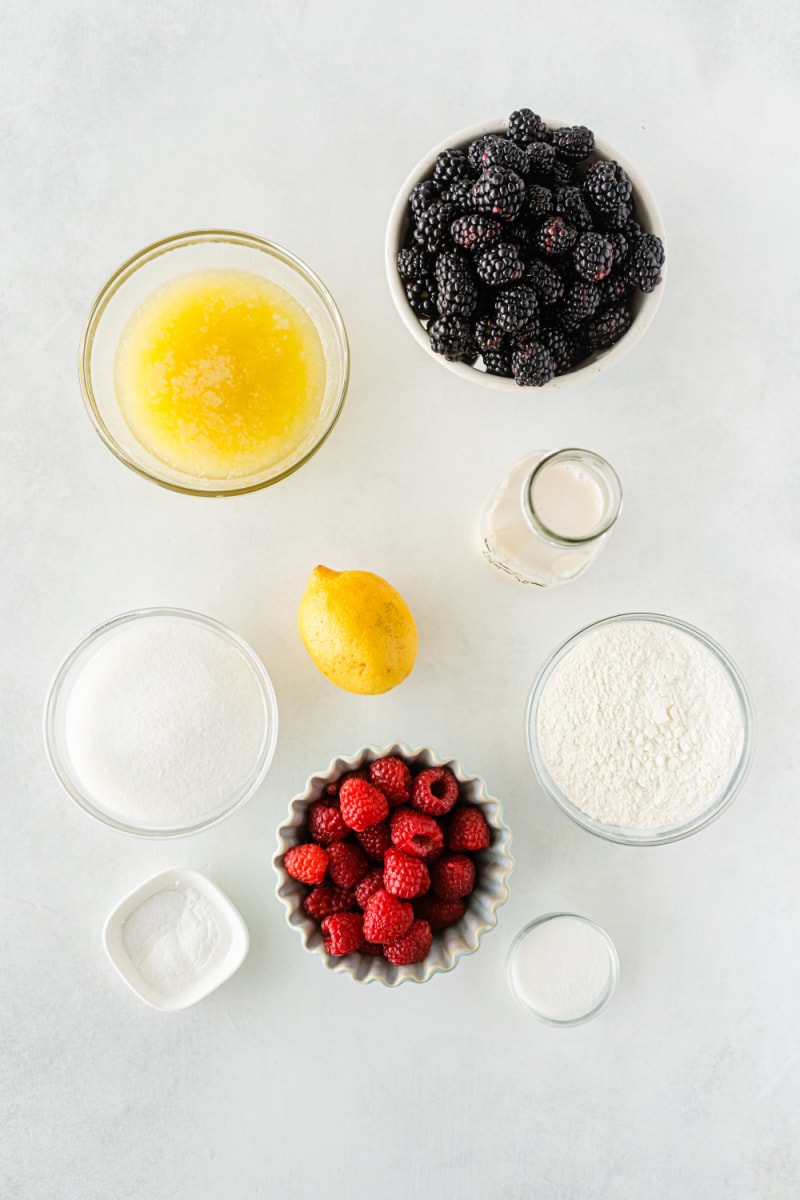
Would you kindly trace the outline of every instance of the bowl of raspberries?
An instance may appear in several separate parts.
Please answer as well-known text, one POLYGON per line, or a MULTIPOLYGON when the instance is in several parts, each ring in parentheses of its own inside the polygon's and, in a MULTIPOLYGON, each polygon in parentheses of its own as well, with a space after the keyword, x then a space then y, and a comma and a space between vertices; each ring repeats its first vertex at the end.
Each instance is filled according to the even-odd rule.
POLYGON ((517 386, 564 387, 605 371, 630 352, 652 322, 664 288, 665 236, 659 213, 641 178, 619 153, 583 125, 569 126, 521 108, 508 117, 475 125, 450 136, 419 162, 399 190, 389 220, 385 249, 388 284, 399 315, 419 344, 452 372, 498 390, 513 391, 517 386))
POLYGON ((413 750, 400 742, 387 747, 368 746, 353 756, 336 758, 326 772, 311 776, 303 793, 292 800, 287 821, 280 827, 274 865, 278 877, 277 894, 285 907, 288 921, 300 934, 306 949, 318 954, 329 969, 348 973, 359 982, 379 982, 390 987, 409 981, 423 983, 436 973, 451 970, 462 955, 477 951, 482 934, 496 925, 498 907, 506 900, 513 861, 509 851, 510 837, 499 802, 488 795, 482 779, 467 774, 456 760, 439 758, 429 747, 413 750))

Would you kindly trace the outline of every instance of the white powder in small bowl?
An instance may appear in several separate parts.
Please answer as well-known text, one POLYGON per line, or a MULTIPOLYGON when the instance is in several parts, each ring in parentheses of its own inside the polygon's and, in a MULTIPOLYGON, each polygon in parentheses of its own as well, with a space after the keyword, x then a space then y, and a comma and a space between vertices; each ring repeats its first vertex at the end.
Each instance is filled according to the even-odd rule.
POLYGON ((122 925, 121 934, 124 949, 145 983, 162 996, 174 996, 185 991, 210 971, 228 948, 224 938, 225 931, 214 908, 200 892, 191 886, 160 891, 151 896, 131 912, 122 925))
POLYGON ((514 996, 543 1020, 556 1024, 576 1024, 598 1013, 609 1000, 617 979, 616 954, 604 932, 592 922, 571 914, 555 914, 539 919, 521 931, 510 949, 508 971, 509 983, 514 996))
POLYGON ((75 679, 67 699, 63 728, 72 770, 96 808, 136 827, 172 829, 195 823, 235 801, 241 795, 263 755, 268 719, 260 683, 241 648, 216 627, 179 613, 155 613, 121 624, 100 640, 75 679))
POLYGON ((535 732, 542 760, 553 781, 572 804, 599 822, 641 830, 684 824, 709 808, 720 796, 731 779, 742 752, 744 732, 742 708, 729 675, 717 657, 697 637, 673 625, 643 618, 612 621, 600 625, 578 638, 555 665, 540 694, 535 732))

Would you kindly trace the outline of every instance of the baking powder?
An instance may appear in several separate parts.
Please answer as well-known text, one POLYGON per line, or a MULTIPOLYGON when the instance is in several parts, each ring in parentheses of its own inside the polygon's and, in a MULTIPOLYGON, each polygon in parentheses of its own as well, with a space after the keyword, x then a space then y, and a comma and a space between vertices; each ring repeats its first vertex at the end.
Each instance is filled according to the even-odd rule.
POLYGON ((166 889, 149 897, 126 918, 121 931, 123 946, 145 982, 162 996, 173 996, 189 987, 206 973, 222 943, 223 929, 216 911, 206 898, 193 887, 166 889))
POLYGON ((732 683, 712 652, 686 632, 659 622, 632 620, 603 625, 582 637, 555 666, 540 698, 537 729, 540 751, 552 778, 568 799, 593 818, 606 823, 641 829, 684 823, 713 802, 731 778, 741 752, 743 735, 742 713, 732 683))

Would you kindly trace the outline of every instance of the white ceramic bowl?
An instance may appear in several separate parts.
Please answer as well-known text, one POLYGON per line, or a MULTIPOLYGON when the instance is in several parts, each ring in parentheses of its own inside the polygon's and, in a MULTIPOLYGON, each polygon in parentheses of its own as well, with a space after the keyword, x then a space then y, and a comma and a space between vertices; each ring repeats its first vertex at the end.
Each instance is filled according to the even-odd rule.
POLYGON ((103 943, 107 955, 118 974, 137 996, 152 1007, 167 1012, 180 1011, 198 1002, 229 979, 242 964, 249 950, 249 934, 241 915, 225 894, 201 872, 185 868, 173 868, 150 878, 123 898, 108 917, 103 930, 103 943), (219 933, 219 940, 205 965, 187 985, 178 990, 167 993, 159 990, 144 976, 126 948, 124 928, 128 918, 150 899, 162 893, 182 893, 190 889, 197 892, 213 911, 219 933))
MULTIPOLYGON (((409 194, 416 184, 431 177, 438 153, 448 148, 464 148, 477 138, 488 133, 506 133, 507 119, 495 118, 452 133, 426 154, 410 172, 398 192, 390 213, 385 243, 385 266, 390 293, 401 319, 417 343, 440 365, 461 378, 496 390, 518 395, 522 389, 512 379, 489 374, 479 365, 474 366, 450 361, 432 351, 426 330, 409 305, 396 263, 398 252, 405 243, 410 223, 409 194)), ((562 388, 583 382, 613 367, 631 352, 652 323, 661 300, 666 282, 666 262, 662 270, 662 281, 651 293, 643 293, 637 289, 630 301, 634 316, 631 327, 620 341, 608 349, 594 354, 573 370, 550 380, 544 387, 551 389, 562 388)), ((596 137, 595 150, 590 160, 599 159, 614 160, 624 168, 633 184, 637 218, 644 231, 658 235, 667 250, 664 226, 652 196, 636 170, 613 146, 596 137)), ((551 118, 544 118, 552 130, 571 123, 551 118)))
POLYGON ((303 793, 291 800, 287 821, 278 829, 276 853, 272 862, 279 880, 275 891, 285 908, 288 923, 299 933, 306 949, 318 954, 328 969, 346 973, 360 983, 378 982, 391 987, 406 982, 424 983, 436 973, 453 970, 461 956, 477 951, 481 936, 496 925, 498 909, 508 897, 508 878, 515 864, 510 852, 511 834, 504 822, 500 803, 487 794, 483 780, 467 774, 457 760, 440 758, 429 748, 412 749, 401 742, 385 747, 369 746, 350 756, 336 757, 325 772, 310 776, 303 793), (480 807, 492 831, 492 845, 475 855, 479 882, 468 900, 464 917, 454 926, 434 935, 431 951, 422 962, 396 967, 384 959, 356 953, 339 957, 329 956, 324 949, 319 924, 304 913, 302 901, 307 892, 306 886, 290 877, 283 867, 283 856, 288 849, 303 842, 307 808, 312 802, 321 798, 327 785, 381 757, 396 756, 407 762, 413 772, 436 766, 447 766, 459 781, 460 801, 480 807))

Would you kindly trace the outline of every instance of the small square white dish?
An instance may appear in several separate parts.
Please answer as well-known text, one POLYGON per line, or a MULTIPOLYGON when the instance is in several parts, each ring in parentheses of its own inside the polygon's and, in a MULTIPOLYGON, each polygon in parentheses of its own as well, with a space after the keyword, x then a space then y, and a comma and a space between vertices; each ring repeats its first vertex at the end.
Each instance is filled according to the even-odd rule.
POLYGON ((249 933, 241 915, 225 894, 201 872, 188 868, 173 868, 148 879, 122 899, 107 918, 103 931, 103 944, 107 955, 118 974, 138 997, 152 1007, 165 1012, 176 1012, 195 1004, 229 979, 242 964, 249 950, 249 933))

